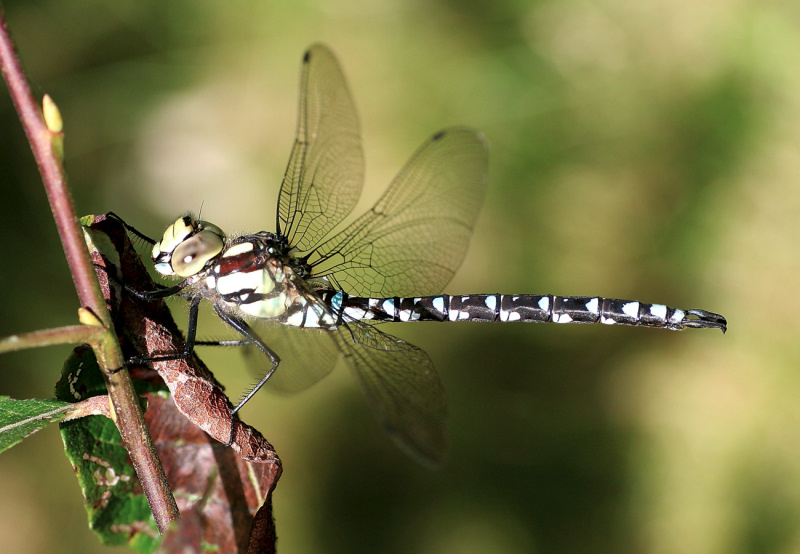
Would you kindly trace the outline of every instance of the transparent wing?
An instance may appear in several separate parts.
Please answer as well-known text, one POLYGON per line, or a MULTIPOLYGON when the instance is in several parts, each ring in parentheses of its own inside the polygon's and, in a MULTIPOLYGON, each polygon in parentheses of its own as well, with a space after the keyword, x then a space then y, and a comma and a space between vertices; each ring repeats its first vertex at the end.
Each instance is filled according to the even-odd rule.
POLYGON ((309 258, 314 277, 327 276, 334 286, 354 295, 363 296, 415 296, 440 293, 463 260, 487 186, 488 146, 483 136, 477 131, 466 128, 449 128, 434 135, 408 161, 373 208, 342 231, 318 247, 309 258))
POLYGON ((350 213, 360 195, 363 184, 364 164, 357 114, 340 67, 334 55, 325 45, 316 44, 305 53, 302 64, 296 137, 279 194, 277 217, 278 232, 289 238, 289 244, 303 253, 320 242, 331 229, 350 213))
MULTIPOLYGON (((279 367, 266 384, 264 388, 280 393, 294 393, 313 385, 333 370, 341 355, 347 361, 357 379, 375 416, 397 444, 414 457, 429 465, 440 465, 447 454, 446 413, 446 398, 444 389, 432 362, 424 351, 367 323, 352 320, 332 331, 302 328, 285 325, 256 323, 255 328, 262 339, 281 359, 279 367)), ((250 369, 259 380, 270 367, 268 359, 255 347, 247 345, 242 350, 250 369)))
POLYGON ((447 452, 446 415, 446 399, 444 389, 432 362, 424 351, 396 337, 382 332, 370 325, 357 321, 351 321, 331 333, 342 354, 355 374, 374 414, 396 443, 414 457, 430 465, 442 464, 447 452))
MULTIPOLYGON (((296 393, 311 386, 329 374, 334 368, 340 357, 337 345, 331 337, 332 333, 324 330, 300 328, 257 320, 253 325, 261 338, 281 360, 277 369, 267 382, 265 388, 274 392, 287 393, 296 393)), ((251 373, 258 379, 264 376, 271 366, 268 359, 255 346, 247 345, 241 350, 251 373)))

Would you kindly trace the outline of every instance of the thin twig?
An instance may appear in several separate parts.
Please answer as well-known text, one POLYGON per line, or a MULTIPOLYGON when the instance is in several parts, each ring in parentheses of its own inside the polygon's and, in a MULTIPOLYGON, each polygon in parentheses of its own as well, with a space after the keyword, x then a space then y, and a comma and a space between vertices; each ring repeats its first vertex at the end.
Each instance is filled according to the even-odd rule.
POLYGON ((30 144, 41 175, 81 306, 91 311, 108 331, 103 340, 92 345, 104 374, 116 417, 116 424, 125 442, 133 465, 149 503, 159 529, 164 532, 172 521, 180 516, 143 418, 136 394, 126 371, 109 372, 122 366, 124 362, 105 303, 101 294, 67 186, 59 152, 54 150, 54 140, 60 143, 60 132, 52 132, 46 125, 32 94, 9 34, 3 14, 0 9, 0 67, 30 144))
POLYGON ((0 354, 8 352, 61 344, 97 343, 102 339, 105 331, 102 327, 95 327, 87 325, 74 325, 37 331, 17 335, 13 335, 0 339, 0 354))

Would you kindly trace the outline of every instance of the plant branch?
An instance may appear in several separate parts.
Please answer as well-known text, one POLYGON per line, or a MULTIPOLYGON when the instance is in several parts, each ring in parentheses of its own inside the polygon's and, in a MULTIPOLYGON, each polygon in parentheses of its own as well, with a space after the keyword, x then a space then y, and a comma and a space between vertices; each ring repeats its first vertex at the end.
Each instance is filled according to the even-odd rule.
POLYGON ((97 343, 102 339, 105 332, 104 328, 87 325, 74 325, 31 332, 17 335, 13 335, 0 339, 0 354, 8 352, 40 347, 63 344, 97 343))
POLYGON ((111 318, 99 288, 67 186, 60 155, 62 135, 59 128, 53 129, 48 128, 34 99, 8 31, 3 13, 0 9, 0 66, 38 166, 81 306, 90 311, 107 331, 102 339, 92 345, 104 374, 114 410, 115 421, 126 444, 132 463, 147 497, 158 527, 163 533, 172 521, 180 516, 143 418, 137 397, 127 371, 109 371, 122 367, 124 362, 113 328, 111 318))

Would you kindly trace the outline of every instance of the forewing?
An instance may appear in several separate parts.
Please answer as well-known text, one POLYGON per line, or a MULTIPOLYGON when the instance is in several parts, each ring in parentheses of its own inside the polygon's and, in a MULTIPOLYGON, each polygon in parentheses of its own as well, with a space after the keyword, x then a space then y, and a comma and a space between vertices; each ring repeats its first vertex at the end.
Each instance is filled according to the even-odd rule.
POLYGON ((304 55, 301 74, 298 119, 295 141, 280 191, 278 206, 278 232, 289 238, 289 244, 303 253, 320 242, 330 230, 351 212, 361 192, 364 175, 364 163, 357 114, 340 67, 334 55, 326 46, 318 44, 311 47, 304 55))
POLYGON ((373 326, 358 321, 354 321, 340 327, 333 335, 338 346, 361 386, 375 416, 397 444, 414 457, 430 465, 442 464, 447 452, 446 417, 446 399, 444 389, 432 362, 424 351, 398 338, 380 331, 373 326))
POLYGON ((477 131, 466 128, 449 128, 434 135, 408 161, 373 208, 363 215, 343 231, 322 244, 309 259, 315 277, 327 276, 334 286, 354 295, 363 296, 415 296, 440 293, 463 260, 487 186, 488 147, 484 137, 477 131))

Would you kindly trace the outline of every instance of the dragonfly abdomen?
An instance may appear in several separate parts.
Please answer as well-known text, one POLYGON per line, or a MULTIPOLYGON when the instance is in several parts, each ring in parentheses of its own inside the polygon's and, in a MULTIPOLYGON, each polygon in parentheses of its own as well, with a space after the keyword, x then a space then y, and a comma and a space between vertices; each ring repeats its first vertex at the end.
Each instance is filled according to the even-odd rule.
POLYGON ((689 327, 710 327, 726 330, 726 320, 717 314, 700 310, 683 310, 659 304, 649 304, 637 301, 579 296, 489 294, 375 298, 350 296, 337 291, 324 296, 338 320, 342 320, 342 315, 354 319, 394 322, 429 321, 519 322, 596 323, 651 327, 679 330, 689 327))

